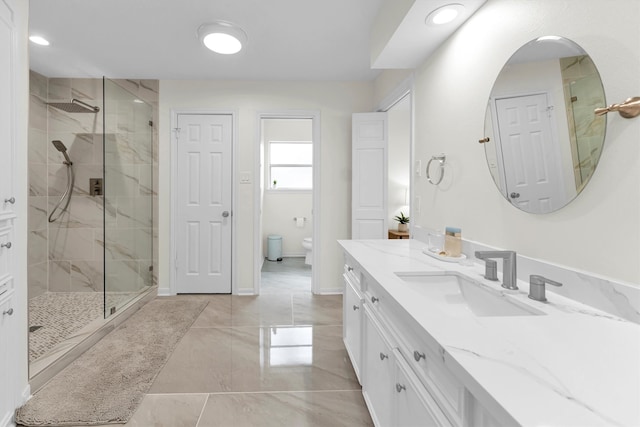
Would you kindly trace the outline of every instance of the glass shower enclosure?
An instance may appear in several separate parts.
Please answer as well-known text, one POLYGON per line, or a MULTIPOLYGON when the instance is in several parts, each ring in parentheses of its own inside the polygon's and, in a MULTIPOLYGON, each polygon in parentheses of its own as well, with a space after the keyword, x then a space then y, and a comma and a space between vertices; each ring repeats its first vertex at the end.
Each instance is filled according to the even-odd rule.
POLYGON ((103 118, 104 128, 103 139, 104 249, 104 314, 106 318, 112 315, 138 295, 153 285, 152 256, 153 252, 152 183, 153 160, 152 107, 111 80, 103 78, 103 118))

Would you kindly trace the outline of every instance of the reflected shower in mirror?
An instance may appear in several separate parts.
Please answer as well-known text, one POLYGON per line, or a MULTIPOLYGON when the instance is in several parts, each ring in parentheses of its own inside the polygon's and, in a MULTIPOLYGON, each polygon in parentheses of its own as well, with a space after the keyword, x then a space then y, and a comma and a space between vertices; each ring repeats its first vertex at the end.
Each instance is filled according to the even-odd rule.
POLYGON ((487 162, 496 185, 505 198, 521 210, 532 213, 548 213, 558 210, 574 199, 584 188, 595 171, 603 147, 606 124, 605 118, 594 115, 593 111, 600 105, 606 105, 603 86, 598 71, 588 54, 579 45, 565 38, 548 36, 539 38, 524 45, 507 62, 496 79, 488 103, 485 120, 485 135, 490 140, 484 143, 487 162))

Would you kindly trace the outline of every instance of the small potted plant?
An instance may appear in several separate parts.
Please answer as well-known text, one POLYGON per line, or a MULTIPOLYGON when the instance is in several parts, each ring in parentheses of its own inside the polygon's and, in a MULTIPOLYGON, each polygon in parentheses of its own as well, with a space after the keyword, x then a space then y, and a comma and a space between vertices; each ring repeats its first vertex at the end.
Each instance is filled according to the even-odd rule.
POLYGON ((398 231, 403 232, 407 232, 408 230, 408 224, 410 220, 409 217, 404 215, 403 212, 400 212, 400 215, 395 216, 394 219, 399 222, 398 227, 398 231))

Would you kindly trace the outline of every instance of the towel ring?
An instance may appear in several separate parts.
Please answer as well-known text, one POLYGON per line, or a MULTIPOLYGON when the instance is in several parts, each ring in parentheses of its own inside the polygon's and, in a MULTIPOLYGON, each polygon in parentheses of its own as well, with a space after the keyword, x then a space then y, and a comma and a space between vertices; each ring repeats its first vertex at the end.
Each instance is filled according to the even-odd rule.
POLYGON ((446 157, 443 153, 432 157, 428 162, 426 168, 426 177, 429 182, 434 185, 439 185, 444 177, 444 168, 446 157), (430 175, 430 169, 431 163, 435 160, 439 162, 439 176, 435 181, 430 175))

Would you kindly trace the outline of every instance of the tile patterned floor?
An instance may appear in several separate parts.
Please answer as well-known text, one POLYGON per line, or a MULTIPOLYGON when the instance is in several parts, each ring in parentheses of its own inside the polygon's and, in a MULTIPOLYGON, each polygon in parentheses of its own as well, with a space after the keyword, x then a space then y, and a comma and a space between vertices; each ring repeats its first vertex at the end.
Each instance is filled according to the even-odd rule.
POLYGON ((342 342, 342 296, 313 296, 307 286, 285 278, 280 284, 275 276, 270 279, 275 284, 260 296, 178 296, 170 298, 192 298, 207 299, 208 305, 182 339, 127 426, 188 427, 276 426, 280 427, 371 426, 372 422, 366 408, 360 388, 342 342))

